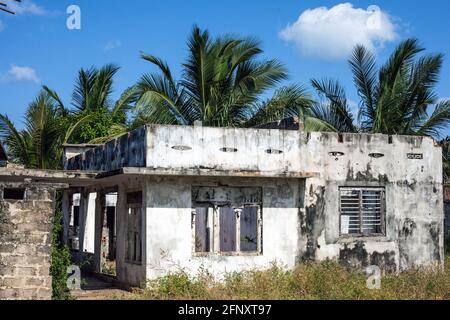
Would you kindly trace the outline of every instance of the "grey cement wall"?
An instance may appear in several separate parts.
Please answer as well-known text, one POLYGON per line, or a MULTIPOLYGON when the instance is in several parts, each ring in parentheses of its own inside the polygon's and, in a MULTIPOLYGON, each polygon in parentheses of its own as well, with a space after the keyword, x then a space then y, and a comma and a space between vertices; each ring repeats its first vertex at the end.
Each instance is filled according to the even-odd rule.
POLYGON ((52 281, 49 273, 51 254, 51 239, 52 221, 54 214, 54 207, 55 189, 50 185, 40 184, 2 183, 0 185, 0 299, 51 299, 52 289, 52 281), (26 188, 24 201, 3 200, 3 191, 4 187, 15 188, 26 188))

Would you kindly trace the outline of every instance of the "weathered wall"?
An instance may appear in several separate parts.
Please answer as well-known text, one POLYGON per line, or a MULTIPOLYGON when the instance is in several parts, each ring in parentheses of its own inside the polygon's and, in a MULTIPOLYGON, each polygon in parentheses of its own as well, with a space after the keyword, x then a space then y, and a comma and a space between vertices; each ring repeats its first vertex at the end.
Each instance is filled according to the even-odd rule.
POLYGON ((343 140, 339 143, 339 136, 331 134, 312 135, 311 145, 322 149, 323 159, 321 181, 308 180, 307 190, 313 188, 316 199, 315 208, 323 207, 323 213, 316 214, 316 220, 310 222, 317 226, 318 248, 315 253, 315 258, 322 259, 327 257, 338 258, 343 264, 361 266, 376 264, 388 270, 404 270, 412 267, 437 263, 443 263, 444 254, 443 249, 442 178, 441 152, 430 138, 395 136, 390 141, 387 135, 357 135, 353 134, 343 135, 343 140), (386 235, 374 237, 340 237, 339 233, 338 188, 343 186, 383 186, 386 191, 386 235), (407 153, 421 154, 424 159, 409 159, 407 153), (329 151, 338 151, 344 154, 339 156, 330 155, 329 151), (380 153, 383 157, 370 157, 370 153, 380 153))
MULTIPOLYGON (((441 152, 432 139, 419 137, 355 134, 310 133, 306 134, 297 131, 188 127, 149 127, 147 134, 148 148, 146 166, 156 168, 168 168, 182 174, 184 169, 201 168, 209 170, 211 175, 224 171, 230 175, 239 170, 253 172, 255 176, 274 176, 273 180, 262 179, 254 185, 265 186, 292 172, 318 173, 314 177, 303 180, 295 179, 291 181, 302 181, 305 192, 290 199, 298 204, 290 209, 284 208, 275 215, 272 207, 265 200, 263 212, 264 244, 265 251, 262 256, 250 257, 234 257, 212 256, 205 258, 192 257, 189 239, 192 234, 189 211, 191 186, 198 184, 198 178, 189 182, 189 178, 173 181, 167 177, 158 182, 147 182, 147 197, 148 234, 156 236, 148 238, 148 275, 153 277, 159 273, 153 270, 167 270, 180 265, 193 272, 203 263, 209 265, 214 273, 268 265, 269 260, 277 260, 286 265, 292 265, 293 261, 334 259, 345 265, 360 267, 375 264, 388 271, 398 271, 417 266, 443 263, 443 217, 441 152), (339 236, 339 188, 344 186, 366 187, 371 186, 384 187, 386 192, 386 231, 384 236, 339 236), (295 245, 285 245, 286 251, 276 249, 277 255, 270 255, 266 249, 267 239, 276 234, 289 234, 285 231, 286 225, 297 227, 289 232, 298 239, 295 245), (221 152, 222 147, 232 148, 236 152, 221 152), (270 218, 283 215, 276 225, 270 218), (269 149, 283 151, 280 153, 267 153, 269 149)), ((243 178, 237 178, 232 183, 242 183, 243 178)))
POLYGON ((276 261, 285 266, 290 268, 294 266, 297 252, 299 216, 298 217, 300 179, 283 179, 199 178, 193 179, 180 177, 167 179, 147 178, 146 198, 147 204, 146 216, 147 224, 147 278, 154 278, 171 271, 184 270, 195 276, 201 268, 205 268, 215 275, 220 276, 227 272, 269 267, 271 263, 276 261), (254 255, 209 254, 205 256, 195 255, 193 251, 191 215, 192 209, 192 186, 220 186, 237 187, 262 187, 262 200, 263 227, 262 254, 254 255))
POLYGON ((138 287, 144 285, 146 281, 146 267, 145 263, 146 259, 146 241, 147 235, 145 226, 147 217, 144 213, 145 209, 145 203, 142 204, 143 217, 142 222, 142 264, 129 263, 126 259, 127 233, 127 219, 128 213, 126 201, 126 196, 127 192, 141 191, 145 194, 146 185, 142 177, 127 177, 122 180, 118 186, 116 217, 117 234, 116 259, 117 280, 122 283, 138 287))
MULTIPOLYGON (((441 150, 432 139, 422 137, 357 134, 313 133, 291 130, 219 128, 151 125, 138 130, 138 138, 130 140, 126 136, 123 143, 111 142, 111 146, 84 154, 74 164, 85 158, 77 168, 117 169, 134 163, 147 166, 141 177, 144 181, 146 212, 147 277, 153 277, 179 266, 193 272, 202 265, 208 265, 215 274, 224 271, 266 266, 275 259, 289 267, 300 261, 331 258, 349 266, 379 265, 387 270, 398 271, 421 265, 443 263, 443 240, 442 162, 441 150), (286 198, 276 193, 269 197, 263 196, 263 254, 259 256, 235 256, 211 255, 205 258, 192 255, 191 231, 191 187, 203 183, 257 186, 277 190, 279 183, 292 184, 293 193, 286 198), (385 235, 371 237, 355 236, 341 236, 339 230, 339 188, 344 186, 365 187, 385 187, 386 197, 385 235), (112 162, 104 167, 95 164, 102 158, 95 154, 105 149, 116 152, 115 156, 108 156, 112 162), (143 153, 125 153, 127 140, 134 145, 147 146, 143 153), (169 174, 173 176, 151 177, 154 172, 169 174), (197 171, 206 177, 191 176, 197 171)), ((135 282, 143 276, 141 268, 128 266, 125 268, 137 268, 139 277, 131 280, 135 282)), ((131 272, 120 276, 129 280, 131 272)), ((121 188, 129 188, 126 182, 121 188)))
POLYGON ((49 274, 51 251, 51 239, 52 221, 54 213, 54 206, 55 190, 51 185, 37 184, 0 183, 0 299, 50 299, 52 291, 50 272, 49 274), (16 188, 26 188, 24 201, 3 200, 3 187, 16 188))
POLYGON ((103 145, 91 149, 81 154, 67 160, 64 166, 68 170, 107 171, 105 172, 116 170, 123 167, 145 167, 145 127, 142 128, 135 130, 120 137, 112 140, 103 145))

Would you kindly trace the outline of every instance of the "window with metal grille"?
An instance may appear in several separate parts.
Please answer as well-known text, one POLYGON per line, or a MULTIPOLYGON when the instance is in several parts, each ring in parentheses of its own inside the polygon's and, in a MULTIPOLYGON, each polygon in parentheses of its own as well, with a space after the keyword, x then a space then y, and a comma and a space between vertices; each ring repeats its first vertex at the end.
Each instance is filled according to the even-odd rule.
POLYGON ((339 189, 340 221, 340 235, 383 235, 385 232, 384 214, 385 210, 385 192, 384 188, 373 188, 367 187, 363 188, 357 187, 342 187, 339 189))

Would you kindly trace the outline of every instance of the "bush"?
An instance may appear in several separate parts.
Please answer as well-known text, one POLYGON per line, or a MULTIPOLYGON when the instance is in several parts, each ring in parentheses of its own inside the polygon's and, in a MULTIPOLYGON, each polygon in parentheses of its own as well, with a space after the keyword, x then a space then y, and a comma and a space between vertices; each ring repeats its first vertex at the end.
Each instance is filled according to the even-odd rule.
POLYGON ((69 290, 67 287, 67 281, 68 277, 67 273, 67 269, 71 264, 71 256, 69 248, 61 244, 60 237, 62 226, 62 212, 59 207, 60 201, 56 201, 57 205, 56 206, 54 221, 54 226, 52 234, 52 253, 50 273, 52 277, 52 299, 57 300, 67 300, 72 298, 69 290))

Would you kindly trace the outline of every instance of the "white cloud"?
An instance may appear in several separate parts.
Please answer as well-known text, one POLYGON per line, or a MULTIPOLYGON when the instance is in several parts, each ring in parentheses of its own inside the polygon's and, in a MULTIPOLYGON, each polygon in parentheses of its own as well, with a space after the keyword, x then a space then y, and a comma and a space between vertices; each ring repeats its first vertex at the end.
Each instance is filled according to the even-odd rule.
POLYGON ((293 42, 303 55, 327 59, 338 59, 347 58, 355 45, 361 44, 372 50, 376 50, 382 47, 385 42, 396 40, 399 36, 396 32, 397 26, 390 15, 376 6, 370 6, 366 9, 354 8, 351 3, 342 3, 328 9, 327 7, 320 7, 303 11, 295 23, 289 25, 279 33, 280 38, 287 42, 293 42))
POLYGON ((24 14, 41 15, 45 15, 47 12, 44 8, 34 3, 33 1, 29 0, 25 0, 20 3, 15 2, 11 1, 12 2, 8 3, 8 7, 17 14, 24 14))
POLYGON ((36 72, 33 68, 26 66, 22 66, 12 65, 10 69, 6 74, 0 75, 0 81, 3 82, 26 81, 32 82, 38 84, 42 83, 41 82, 36 72))
POLYGON ((121 41, 117 40, 112 40, 110 41, 105 45, 104 50, 107 51, 115 49, 121 47, 122 45, 121 41))

